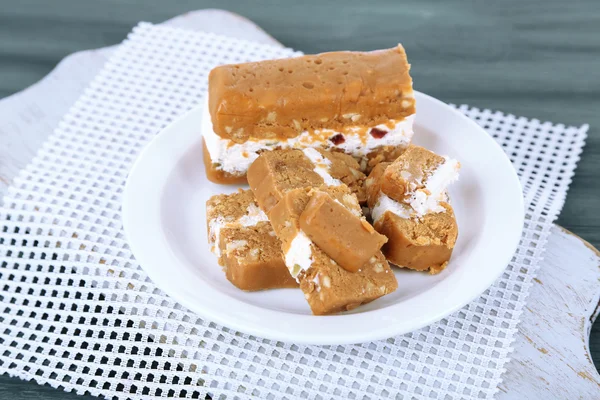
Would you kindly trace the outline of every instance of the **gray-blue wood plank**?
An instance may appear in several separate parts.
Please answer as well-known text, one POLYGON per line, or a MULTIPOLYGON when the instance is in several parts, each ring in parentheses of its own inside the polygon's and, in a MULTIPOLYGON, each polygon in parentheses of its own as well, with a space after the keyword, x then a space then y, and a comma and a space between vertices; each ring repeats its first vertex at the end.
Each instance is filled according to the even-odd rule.
MULTIPOLYGON (((600 0, 566 1, 562 0, 446 1, 374 1, 334 0, 282 1, 130 0, 83 1, 79 0, 0 0, 0 99, 18 91, 42 78, 64 57, 75 51, 106 46, 120 42, 138 21, 160 22, 185 12, 205 8, 223 8, 250 18, 285 45, 310 53, 342 49, 363 50, 390 47, 399 42, 404 43, 413 66, 412 73, 416 88, 448 102, 461 103, 566 124, 590 123, 589 138, 566 203, 558 223, 600 248, 600 184, 597 178, 600 168, 600 0)), ((26 400, 39 399, 75 399, 79 397, 33 383, 0 376, 0 399, 26 400)), ((595 325, 590 344, 596 366, 600 366, 600 326, 595 325)))

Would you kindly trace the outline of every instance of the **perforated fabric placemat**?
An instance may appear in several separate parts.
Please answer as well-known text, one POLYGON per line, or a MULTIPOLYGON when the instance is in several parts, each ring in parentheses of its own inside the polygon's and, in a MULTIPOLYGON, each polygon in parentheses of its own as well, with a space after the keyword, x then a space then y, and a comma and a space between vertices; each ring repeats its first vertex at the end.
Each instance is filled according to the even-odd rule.
POLYGON ((205 91, 208 71, 217 64, 296 55, 293 51, 213 35, 141 23, 118 49, 56 129, 34 161, 17 178, 9 190, 0 213, 0 372, 74 391, 118 399, 166 397, 235 399, 254 396, 271 399, 307 397, 316 399, 419 398, 443 399, 462 398, 492 398, 497 390, 532 279, 542 257, 551 224, 561 210, 588 128, 567 127, 464 106, 458 108, 479 123, 501 144, 517 169, 525 192, 526 224, 518 250, 501 278, 477 300, 438 323, 406 335, 359 345, 329 346, 303 346, 252 337, 203 320, 174 302, 151 282, 132 256, 125 240, 120 221, 121 198, 127 172, 141 149, 160 129, 197 103, 205 91))

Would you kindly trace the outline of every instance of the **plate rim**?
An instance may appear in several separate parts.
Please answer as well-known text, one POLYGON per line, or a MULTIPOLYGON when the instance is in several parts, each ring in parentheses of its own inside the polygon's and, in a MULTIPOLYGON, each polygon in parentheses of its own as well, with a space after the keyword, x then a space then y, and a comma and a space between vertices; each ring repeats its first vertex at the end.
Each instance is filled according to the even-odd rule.
MULTIPOLYGON (((178 161, 198 138, 189 136, 180 141, 166 138, 169 133, 201 111, 200 106, 194 107, 166 126, 144 147, 130 169, 123 192, 121 214, 124 232, 132 254, 144 271, 156 286, 179 303, 203 318, 238 331, 267 339, 305 344, 331 345, 359 343, 387 338, 411 332, 432 324, 451 314, 472 301, 488 289, 504 271, 515 253, 522 235, 525 213, 522 188, 516 171, 499 144, 477 123, 456 109, 433 97, 414 90, 418 102, 426 100, 453 113, 480 132, 500 154, 504 167, 509 167, 513 185, 521 195, 516 198, 519 214, 511 227, 512 243, 506 246, 504 258, 495 265, 503 265, 487 275, 484 282, 478 282, 477 288, 466 295, 453 296, 452 304, 446 306, 442 312, 431 313, 425 317, 414 319, 409 329, 398 316, 388 315, 404 302, 361 313, 323 316, 293 314, 294 324, 289 324, 290 313, 269 309, 265 309, 253 304, 249 304, 220 292, 207 282, 201 288, 217 297, 202 304, 191 301, 187 294, 167 283, 162 282, 161 266, 157 264, 182 260, 168 248, 160 249, 161 242, 166 247, 167 240, 161 229, 149 234, 146 226, 143 233, 161 253, 150 257, 142 248, 147 246, 140 242, 140 230, 149 220, 161 222, 161 201, 160 190, 166 183, 178 161), (344 331, 342 336, 298 331, 297 326, 313 324, 318 319, 338 326, 342 321, 362 328, 357 331, 344 331), (147 179, 146 164, 152 151, 163 144, 160 151, 180 157, 162 157, 162 161, 171 159, 171 170, 159 169, 160 165, 153 165, 150 169, 156 172, 152 180, 147 179), (229 301, 240 307, 244 315, 234 308, 229 317, 214 311, 212 303, 225 295, 229 301), (267 318, 280 318, 279 330, 265 329, 258 318, 252 318, 253 311, 267 318), (365 324, 365 319, 380 321, 376 329, 369 323, 365 324), (146 203, 138 207, 140 196, 144 196, 146 203), (147 197, 148 192, 158 195, 147 197)), ((408 300, 426 297, 428 292, 443 284, 446 279, 408 300)))

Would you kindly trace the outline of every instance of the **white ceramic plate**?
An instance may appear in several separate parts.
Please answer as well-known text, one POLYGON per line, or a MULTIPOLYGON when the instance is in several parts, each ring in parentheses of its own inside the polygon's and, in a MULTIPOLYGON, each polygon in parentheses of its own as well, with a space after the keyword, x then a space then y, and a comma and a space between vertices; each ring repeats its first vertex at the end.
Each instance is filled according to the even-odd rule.
POLYGON ((228 282, 207 243, 205 201, 214 194, 236 191, 238 187, 212 184, 205 178, 200 131, 202 113, 200 108, 194 109, 166 128, 144 149, 131 171, 126 185, 122 211, 124 228, 134 255, 155 284, 179 302, 203 317, 239 331, 270 339, 307 344, 344 344, 371 341, 409 332, 437 321, 463 306, 485 291, 505 269, 517 247, 523 226, 524 210, 519 180, 510 162, 496 142, 474 122, 440 101, 421 93, 416 93, 417 111, 414 142, 438 153, 456 158, 462 163, 460 180, 449 189, 459 228, 459 237, 449 266, 442 273, 433 276, 407 270, 395 270, 399 286, 396 292, 349 312, 332 316, 313 316, 300 289, 283 289, 250 293, 241 291, 228 282))

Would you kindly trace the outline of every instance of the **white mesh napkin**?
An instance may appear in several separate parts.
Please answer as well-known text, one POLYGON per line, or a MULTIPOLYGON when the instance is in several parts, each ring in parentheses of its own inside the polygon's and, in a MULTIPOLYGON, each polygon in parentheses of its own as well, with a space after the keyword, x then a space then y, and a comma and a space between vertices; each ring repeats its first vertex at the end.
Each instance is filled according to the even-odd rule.
POLYGON ((527 206, 525 230, 517 253, 501 278, 478 299, 446 319, 411 334, 360 345, 328 346, 304 346, 261 339, 231 330, 202 319, 175 303, 151 282, 131 254, 121 229, 120 212, 121 196, 127 172, 139 151, 161 128, 197 103, 206 87, 208 71, 217 64, 290 56, 293 51, 213 35, 141 23, 121 46, 62 121, 33 162, 19 176, 9 190, 0 213, 0 372, 69 390, 117 399, 166 397, 235 399, 253 396, 271 399, 304 397, 317 399, 412 398, 491 398, 497 390, 529 287, 541 258, 551 224, 562 207, 588 128, 567 127, 461 106, 460 110, 478 122, 503 146, 521 177, 527 206))

